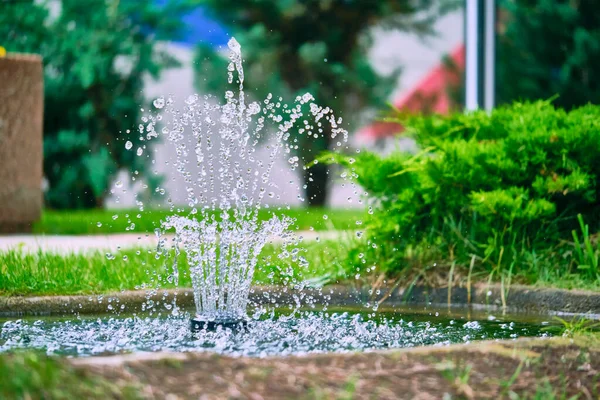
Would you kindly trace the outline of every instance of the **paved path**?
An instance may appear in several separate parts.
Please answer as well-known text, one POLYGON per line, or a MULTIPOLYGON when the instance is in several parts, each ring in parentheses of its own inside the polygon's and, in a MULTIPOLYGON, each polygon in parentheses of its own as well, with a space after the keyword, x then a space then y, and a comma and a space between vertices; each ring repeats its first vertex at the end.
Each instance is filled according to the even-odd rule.
MULTIPOLYGON (((97 250, 112 251, 116 251, 120 248, 143 247, 155 247, 157 244, 157 239, 154 234, 132 233, 124 234, 94 235, 16 235, 0 236, 0 251, 4 251, 12 249, 19 249, 30 252, 47 251, 63 253, 76 252, 85 252, 97 250)), ((303 237, 306 240, 315 240, 319 238, 323 240, 340 238, 349 234, 344 232, 328 231, 319 232, 311 231, 301 231, 296 234, 303 237)), ((278 238, 273 238, 274 243, 278 241, 278 238)), ((167 235, 166 238, 172 238, 172 235, 167 235)))

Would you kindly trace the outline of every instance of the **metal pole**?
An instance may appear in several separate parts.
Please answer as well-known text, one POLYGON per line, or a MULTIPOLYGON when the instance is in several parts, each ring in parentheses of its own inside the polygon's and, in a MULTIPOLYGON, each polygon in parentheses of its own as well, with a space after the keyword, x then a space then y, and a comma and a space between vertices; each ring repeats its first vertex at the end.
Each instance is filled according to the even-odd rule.
POLYGON ((465 53, 465 108, 467 111, 479 108, 479 92, 478 88, 479 76, 478 38, 479 18, 479 0, 466 0, 465 15, 465 44, 466 48, 465 53))
POLYGON ((496 17, 495 0, 485 0, 485 47, 484 51, 485 55, 484 70, 484 98, 483 98, 485 110, 490 111, 492 110, 495 104, 495 27, 496 17))

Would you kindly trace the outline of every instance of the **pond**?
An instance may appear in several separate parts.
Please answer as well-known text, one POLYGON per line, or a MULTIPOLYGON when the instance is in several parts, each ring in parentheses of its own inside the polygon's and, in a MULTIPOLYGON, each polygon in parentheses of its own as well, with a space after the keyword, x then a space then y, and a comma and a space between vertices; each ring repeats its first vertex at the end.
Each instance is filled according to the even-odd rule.
POLYGON ((112 316, 103 315, 68 317, 37 317, 22 319, 0 319, 0 351, 22 348, 36 348, 51 354, 82 356, 135 352, 176 351, 207 351, 230 355, 256 356, 287 355, 320 352, 341 352, 463 343, 479 340, 504 339, 551 336, 555 323, 547 316, 520 314, 492 314, 485 312, 475 312, 467 308, 437 308, 418 306, 404 306, 391 309, 381 308, 376 312, 363 308, 336 308, 289 311, 258 308, 250 311, 251 318, 246 328, 236 331, 219 329, 215 332, 190 333, 189 313, 183 312, 177 316, 124 315, 112 316))

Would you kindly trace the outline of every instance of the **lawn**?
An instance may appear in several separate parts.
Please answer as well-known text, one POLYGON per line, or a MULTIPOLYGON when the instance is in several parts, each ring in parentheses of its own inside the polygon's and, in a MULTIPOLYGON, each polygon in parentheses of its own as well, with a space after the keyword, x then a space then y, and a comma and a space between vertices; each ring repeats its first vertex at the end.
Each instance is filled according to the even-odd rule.
MULTIPOLYGON (((293 247, 288 247, 288 258, 281 258, 281 244, 270 244, 265 247, 260 257, 254 276, 254 284, 285 284, 307 280, 311 284, 318 285, 342 281, 370 285, 379 280, 385 272, 387 284, 408 287, 415 285, 445 286, 452 281, 454 286, 464 287, 469 284, 500 282, 508 293, 511 284, 525 284, 537 287, 548 287, 568 289, 600 290, 600 281, 590 281, 580 274, 568 272, 568 261, 558 257, 543 259, 534 275, 529 271, 516 271, 509 278, 496 276, 478 268, 471 270, 466 266, 440 261, 436 262, 406 258, 401 261, 406 267, 397 272, 385 271, 385 260, 367 261, 367 241, 349 233, 336 240, 309 241, 300 246, 298 255, 303 256, 310 264, 306 267, 302 266, 298 259, 292 260, 293 247)), ((173 264, 172 253, 157 258, 154 249, 130 248, 120 250, 109 257, 102 252, 59 254, 48 252, 29 253, 16 249, 0 253, 0 295, 50 295, 103 293, 146 288, 169 288, 174 286, 167 279, 173 264)), ((190 279, 187 273, 189 267, 184 256, 180 255, 178 265, 181 272, 180 286, 191 287, 190 279)))
MULTIPOLYGON (((18 250, 0 252, 0 295, 41 295, 102 293, 151 287, 169 288, 174 286, 166 278, 170 274, 173 263, 172 252, 157 258, 154 250, 144 249, 123 249, 109 257, 98 251, 85 254, 56 254, 47 252, 29 253, 18 250)), ((343 276, 346 269, 345 264, 346 256, 352 244, 351 240, 339 241, 328 241, 305 243, 300 249, 298 255, 302 255, 309 263, 308 267, 301 266, 298 260, 292 260, 293 248, 288 247, 290 257, 280 259, 281 245, 267 245, 263 251, 254 275, 255 284, 281 284, 308 279, 315 279, 321 282, 343 276)), ((178 262, 181 273, 180 278, 180 285, 190 287, 189 267, 184 256, 180 256, 178 262)))
MULTIPOLYGON (((66 210, 62 211, 50 210, 44 210, 41 220, 35 223, 33 227, 33 232, 39 234, 69 235, 86 234, 102 234, 132 232, 153 232, 155 228, 160 227, 160 221, 175 213, 167 210, 156 209, 140 211, 136 209, 110 210, 96 209, 92 210, 66 210)), ((288 208, 282 207, 273 208, 260 210, 259 219, 264 220, 269 219, 273 214, 280 215, 286 215, 296 220, 295 226, 300 230, 313 229, 319 231, 356 229, 356 220, 361 220, 366 212, 362 209, 288 208)), ((178 210, 177 214, 186 215, 186 210, 178 210)))

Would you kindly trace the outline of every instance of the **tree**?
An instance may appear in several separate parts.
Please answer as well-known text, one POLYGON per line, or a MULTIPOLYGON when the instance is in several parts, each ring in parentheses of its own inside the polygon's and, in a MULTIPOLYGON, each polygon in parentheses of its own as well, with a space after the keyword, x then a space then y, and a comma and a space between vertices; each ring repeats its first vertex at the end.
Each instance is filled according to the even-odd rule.
POLYGON ((146 102, 142 94, 143 80, 147 74, 156 78, 162 69, 176 65, 177 61, 157 46, 158 42, 176 37, 181 31, 181 16, 192 7, 191 0, 177 0, 163 1, 162 5, 132 0, 64 0, 50 3, 27 1, 3 2, 0 6, 0 39, 9 52, 30 52, 42 55, 44 62, 45 87, 44 150, 44 173, 49 185, 45 198, 47 206, 58 208, 86 208, 102 206, 112 180, 119 169, 126 168, 143 174, 148 164, 149 144, 139 131, 140 109, 146 102), (125 141, 131 141, 135 149, 142 148, 142 156, 125 149, 125 141))
POLYGON ((569 109, 591 102, 596 104, 600 103, 600 79, 597 72, 600 71, 600 8, 597 0, 502 0, 503 30, 499 36, 497 65, 498 73, 497 95, 499 103, 507 103, 521 99, 525 100, 546 99, 558 95, 554 102, 558 106, 569 109))
MULTIPOLYGON (((367 60, 366 51, 372 38, 373 28, 394 29, 422 35, 433 34, 432 23, 436 17, 454 6, 455 1, 406 0, 355 1, 351 0, 258 0, 243 2, 236 0, 207 0, 203 2, 211 16, 225 25, 241 44, 244 51, 245 85, 250 93, 259 99, 269 92, 288 99, 309 92, 314 96, 318 104, 331 107, 351 125, 357 122, 358 111, 368 106, 382 107, 395 84, 397 73, 385 78, 377 75, 367 60)), ((205 45, 198 47, 196 60, 197 82, 200 90, 222 91, 224 61, 218 58, 212 48, 205 45)), ((324 205, 327 196, 328 167, 321 163, 304 170, 306 197, 310 205, 324 205)), ((331 146, 330 134, 326 131, 316 139, 296 132, 296 137, 299 142, 299 157, 305 165, 331 146)))

